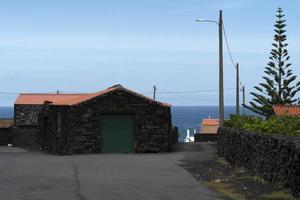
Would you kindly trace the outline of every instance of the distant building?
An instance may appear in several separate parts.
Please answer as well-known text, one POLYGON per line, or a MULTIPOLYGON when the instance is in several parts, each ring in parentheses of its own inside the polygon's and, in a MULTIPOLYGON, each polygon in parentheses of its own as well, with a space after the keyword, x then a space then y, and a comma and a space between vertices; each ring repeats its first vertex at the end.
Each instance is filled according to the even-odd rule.
POLYGON ((201 129, 200 133, 205 134, 217 134, 217 132, 219 125, 219 119, 212 119, 208 118, 210 119, 203 119, 201 125, 201 129))
POLYGON ((171 109, 171 105, 157 101, 132 91, 120 85, 116 85, 99 92, 84 94, 20 94, 14 105, 15 115, 15 126, 20 146, 25 144, 30 147, 35 146, 48 152, 67 154, 87 152, 156 152, 167 151, 170 146, 174 143, 172 138, 171 109))
POLYGON ((274 105, 273 108, 275 115, 284 116, 300 116, 300 105, 274 105))
POLYGON ((190 131, 191 130, 187 129, 187 134, 185 140, 184 138, 184 142, 187 142, 185 143, 190 142, 194 142, 194 136, 192 136, 190 135, 190 131))

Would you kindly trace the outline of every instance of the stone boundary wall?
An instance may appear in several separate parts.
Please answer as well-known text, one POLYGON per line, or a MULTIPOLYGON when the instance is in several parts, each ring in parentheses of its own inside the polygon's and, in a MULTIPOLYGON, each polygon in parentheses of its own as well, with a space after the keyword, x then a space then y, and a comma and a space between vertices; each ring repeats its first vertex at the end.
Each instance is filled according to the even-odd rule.
POLYGON ((254 133, 225 127, 226 128, 219 128, 218 133, 219 137, 218 148, 218 154, 231 162, 245 167, 255 172, 260 175, 266 180, 278 185, 290 188, 294 196, 299 197, 300 195, 300 137, 289 137, 281 135, 274 135, 254 133))
POLYGON ((218 141, 218 134, 211 134, 201 133, 197 133, 195 134, 194 135, 194 141, 197 142, 211 142, 218 141))
POLYGON ((40 144, 38 136, 38 131, 37 127, 14 127, 11 134, 12 140, 12 145, 16 147, 21 147, 33 150, 40 150, 40 144))
POLYGON ((17 147, 21 147, 33 150, 39 150, 41 149, 38 135, 38 129, 35 127, 10 127, 8 128, 0 128, 0 146, 7 146, 8 144, 12 144, 12 146, 17 147))
POLYGON ((12 143, 12 138, 11 136, 12 132, 12 128, 10 127, 8 128, 0 128, 0 146, 7 146, 7 145, 12 143))

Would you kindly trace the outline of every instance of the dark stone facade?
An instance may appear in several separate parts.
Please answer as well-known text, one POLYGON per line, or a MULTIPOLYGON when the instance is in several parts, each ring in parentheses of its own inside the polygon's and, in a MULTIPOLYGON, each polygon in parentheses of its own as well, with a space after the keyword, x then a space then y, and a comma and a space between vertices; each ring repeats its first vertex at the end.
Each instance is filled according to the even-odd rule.
POLYGON ((121 88, 93 98, 75 105, 71 106, 45 104, 40 113, 38 121, 39 127, 39 139, 43 150, 51 153, 68 154, 77 153, 100 152, 101 148, 101 115, 108 114, 130 114, 134 116, 135 121, 134 152, 160 152, 167 151, 173 143, 171 131, 172 127, 171 122, 171 114, 169 106, 164 106, 159 103, 127 91, 121 88))
POLYGON ((38 124, 38 115, 41 109, 42 109, 42 105, 15 105, 14 108, 14 122, 15 126, 37 126, 38 124))
POLYGON ((218 149, 218 154, 224 157, 231 162, 245 167, 257 173, 267 180, 273 183, 284 186, 289 187, 295 196, 300 196, 300 137, 289 137, 281 135, 257 134, 231 128, 219 128, 218 132, 219 136, 218 149))
POLYGON ((23 105, 15 104, 14 107, 14 125, 12 129, 11 136, 13 142, 13 146, 26 148, 29 149, 37 150, 41 149, 40 144, 40 142, 38 136, 38 117, 40 112, 43 107, 43 105, 23 105))

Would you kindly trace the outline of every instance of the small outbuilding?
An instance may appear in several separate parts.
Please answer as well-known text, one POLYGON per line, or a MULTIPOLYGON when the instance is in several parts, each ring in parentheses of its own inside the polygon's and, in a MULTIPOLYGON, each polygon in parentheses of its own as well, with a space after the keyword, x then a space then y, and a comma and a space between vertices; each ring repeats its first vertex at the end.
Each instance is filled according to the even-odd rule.
POLYGON ((210 119, 203 119, 201 125, 201 133, 204 134, 217 134, 217 132, 219 125, 219 119, 214 119, 208 118, 210 119))
POLYGON ((15 125, 19 127, 33 127, 36 131, 37 140, 41 149, 51 153, 68 154, 89 152, 118 153, 141 152, 159 152, 168 151, 174 142, 174 133, 172 132, 171 115, 171 108, 170 104, 159 102, 143 95, 132 91, 120 85, 116 85, 99 92, 84 94, 21 94, 17 100, 15 106, 15 125))

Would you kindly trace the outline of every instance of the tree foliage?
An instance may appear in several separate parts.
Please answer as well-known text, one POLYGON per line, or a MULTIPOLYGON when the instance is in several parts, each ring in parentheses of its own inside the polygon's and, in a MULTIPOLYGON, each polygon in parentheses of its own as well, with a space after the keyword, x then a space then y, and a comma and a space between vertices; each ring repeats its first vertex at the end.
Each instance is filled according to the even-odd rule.
POLYGON ((268 118, 274 114, 273 105, 278 104, 283 104, 283 105, 296 103, 298 99, 294 98, 296 93, 300 91, 300 82, 294 83, 296 79, 296 75, 294 75, 291 69, 291 64, 289 61, 290 57, 288 53, 287 47, 288 45, 286 41, 287 39, 285 27, 286 27, 284 16, 282 8, 278 8, 276 16, 277 20, 274 26, 275 28, 274 43, 272 44, 273 48, 270 53, 270 61, 265 68, 265 76, 263 76, 263 82, 256 86, 255 85, 256 92, 251 92, 253 99, 250 103, 250 105, 243 105, 248 109, 256 113, 268 118))

